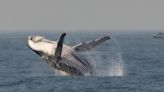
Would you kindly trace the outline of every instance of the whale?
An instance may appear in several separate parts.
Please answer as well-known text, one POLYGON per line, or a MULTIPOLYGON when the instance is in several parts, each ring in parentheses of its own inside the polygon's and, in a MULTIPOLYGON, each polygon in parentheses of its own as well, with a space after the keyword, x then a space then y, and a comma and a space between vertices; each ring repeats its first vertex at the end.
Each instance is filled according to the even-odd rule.
POLYGON ((100 44, 110 39, 110 37, 108 36, 101 37, 94 40, 92 40, 84 42, 78 44, 73 46, 69 46, 65 44, 64 45, 64 41, 66 34, 67 33, 61 33, 61 34, 58 40, 56 41, 50 40, 42 36, 34 35, 36 36, 28 36, 26 39, 26 43, 29 48, 38 55, 46 62, 47 62, 50 67, 58 74, 62 76, 91 76, 95 74, 94 68, 93 67, 89 61, 82 55, 78 52, 82 52, 89 51, 93 48, 94 48, 100 44))

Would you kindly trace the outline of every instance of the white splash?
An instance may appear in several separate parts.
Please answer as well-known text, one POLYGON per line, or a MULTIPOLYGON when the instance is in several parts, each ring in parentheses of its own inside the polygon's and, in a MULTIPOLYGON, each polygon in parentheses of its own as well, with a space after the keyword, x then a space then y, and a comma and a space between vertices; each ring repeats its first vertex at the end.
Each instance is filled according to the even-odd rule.
POLYGON ((122 57, 121 49, 119 44, 117 40, 116 39, 112 37, 112 39, 108 41, 103 44, 98 48, 92 50, 92 51, 84 53, 85 57, 87 57, 88 60, 94 68, 95 70, 95 76, 124 76, 125 72, 124 63, 122 57), (102 46, 104 47, 101 47, 102 46))
POLYGON ((118 61, 113 62, 115 61, 113 61, 110 66, 109 71, 109 76, 123 76, 124 74, 124 66, 121 54, 119 54, 118 59, 118 61))
POLYGON ((124 63, 122 57, 121 49, 120 45, 117 40, 113 37, 112 37, 114 42, 116 45, 115 51, 116 53, 116 58, 112 58, 114 59, 110 66, 109 71, 109 76, 123 76, 124 74, 125 69, 124 68, 124 63))

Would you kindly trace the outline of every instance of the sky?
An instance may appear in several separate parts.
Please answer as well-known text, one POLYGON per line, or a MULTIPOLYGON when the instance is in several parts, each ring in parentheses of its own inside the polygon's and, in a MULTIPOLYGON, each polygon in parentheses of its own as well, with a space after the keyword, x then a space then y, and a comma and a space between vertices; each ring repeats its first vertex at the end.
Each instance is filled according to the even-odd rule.
POLYGON ((0 0, 0 31, 10 31, 17 30, 21 31, 36 30, 40 31, 49 30, 70 30, 74 31, 89 30, 95 31, 96 30, 151 30, 164 30, 164 0, 0 0))

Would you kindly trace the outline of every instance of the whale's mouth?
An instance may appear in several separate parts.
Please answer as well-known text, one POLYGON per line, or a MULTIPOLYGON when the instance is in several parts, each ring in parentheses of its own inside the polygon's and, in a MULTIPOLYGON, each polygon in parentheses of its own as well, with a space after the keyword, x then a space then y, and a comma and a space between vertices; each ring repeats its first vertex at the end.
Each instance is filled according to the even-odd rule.
POLYGON ((44 54, 42 53, 44 52, 35 50, 30 46, 29 41, 32 41, 32 37, 31 36, 27 36, 29 37, 25 39, 25 42, 28 48, 29 48, 38 55, 41 56, 44 54))

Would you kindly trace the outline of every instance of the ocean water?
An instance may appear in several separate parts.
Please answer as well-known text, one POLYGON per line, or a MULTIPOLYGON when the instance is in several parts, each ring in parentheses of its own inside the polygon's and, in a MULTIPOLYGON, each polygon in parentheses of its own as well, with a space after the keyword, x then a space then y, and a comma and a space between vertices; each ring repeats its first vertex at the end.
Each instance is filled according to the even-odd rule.
POLYGON ((57 40, 59 36, 60 32, 26 32, 22 33, 14 32, 10 33, 4 32, 0 34, 0 92, 163 92, 164 90, 164 40, 160 39, 153 39, 154 32, 93 32, 70 32, 66 35, 65 44, 72 46, 84 41, 92 40, 105 35, 111 35, 112 39, 98 46, 89 52, 80 53, 85 56, 94 67, 96 72, 96 76, 78 77, 69 77, 57 76, 49 66, 38 56, 34 53, 27 47, 25 43, 25 39, 30 35, 41 35, 53 40, 57 40))

